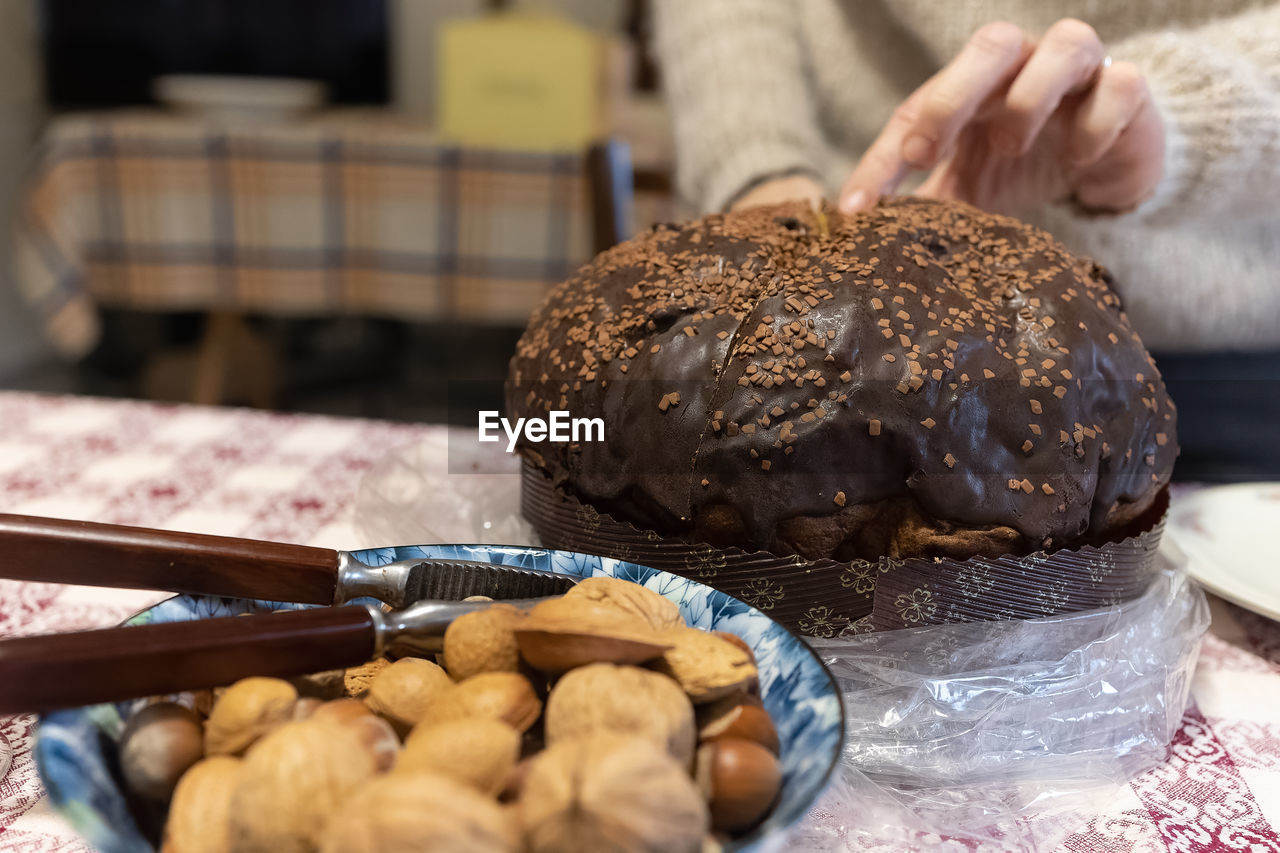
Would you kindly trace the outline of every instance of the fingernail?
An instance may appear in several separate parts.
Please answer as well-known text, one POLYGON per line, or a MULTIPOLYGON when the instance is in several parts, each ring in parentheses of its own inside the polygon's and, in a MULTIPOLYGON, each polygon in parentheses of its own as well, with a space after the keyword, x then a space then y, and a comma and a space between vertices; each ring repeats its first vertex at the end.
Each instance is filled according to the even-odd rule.
POLYGON ((906 139, 903 145, 902 152, 903 159, 912 166, 918 168, 926 168, 932 165, 934 152, 934 143, 926 137, 919 135, 913 135, 906 139))
POLYGON ((1019 153, 1020 147, 1019 141, 1015 135, 1008 131, 1003 129, 993 129, 990 135, 990 143, 996 152, 1007 157, 1011 157, 1015 156, 1019 153))
POLYGON ((842 198, 840 204, 840 209, 842 213, 849 214, 858 212, 864 208, 867 196, 864 190, 858 189, 842 198))

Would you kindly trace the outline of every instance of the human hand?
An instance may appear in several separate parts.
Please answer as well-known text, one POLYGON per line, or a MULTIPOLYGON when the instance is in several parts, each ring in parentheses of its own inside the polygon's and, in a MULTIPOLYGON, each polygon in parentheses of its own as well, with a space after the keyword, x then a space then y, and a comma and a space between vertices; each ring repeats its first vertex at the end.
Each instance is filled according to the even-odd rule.
POLYGON ((881 195, 892 193, 912 170, 933 170, 916 192, 923 196, 958 199, 995 212, 1018 213, 1050 203, 1070 201, 1092 213, 1118 213, 1130 210, 1153 194, 1164 170, 1165 131, 1141 72, 1131 62, 1109 62, 1095 30, 1079 20, 1062 19, 1038 40, 1009 23, 990 23, 977 31, 957 56, 902 103, 855 168, 840 193, 840 207, 847 212, 870 208, 881 195))
POLYGON ((806 201, 813 207, 820 207, 824 194, 822 187, 813 179, 805 175, 791 175, 768 179, 753 187, 732 203, 731 210, 736 210, 791 201, 806 201))

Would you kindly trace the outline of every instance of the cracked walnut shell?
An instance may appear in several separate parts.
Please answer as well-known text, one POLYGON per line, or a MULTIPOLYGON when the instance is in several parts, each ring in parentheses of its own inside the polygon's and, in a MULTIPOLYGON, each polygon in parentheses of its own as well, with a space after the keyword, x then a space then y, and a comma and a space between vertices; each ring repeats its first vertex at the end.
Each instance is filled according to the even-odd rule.
POLYGON ((654 665, 654 669, 675 679, 695 704, 711 702, 733 693, 752 689, 757 683, 758 671, 750 651, 712 633, 692 628, 682 628, 661 632, 661 638, 671 646, 654 665))
POLYGON ((390 660, 384 657, 380 657, 361 665, 344 670, 343 677, 344 694, 351 698, 364 699, 367 695, 369 687, 376 675, 391 664, 390 660))
POLYGON ((535 606, 515 634, 522 657, 535 668, 550 672, 561 672, 596 662, 637 664, 658 658, 668 647, 646 618, 632 611, 585 597, 566 597, 547 599, 535 606))

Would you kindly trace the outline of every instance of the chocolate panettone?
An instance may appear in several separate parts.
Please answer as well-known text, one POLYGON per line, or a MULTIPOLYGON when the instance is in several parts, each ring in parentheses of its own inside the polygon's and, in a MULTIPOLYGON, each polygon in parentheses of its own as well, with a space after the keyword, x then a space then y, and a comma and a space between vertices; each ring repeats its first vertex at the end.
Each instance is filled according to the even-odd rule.
POLYGON ((711 216, 680 226, 662 226, 602 254, 548 296, 531 321, 512 362, 508 390, 508 417, 546 417, 551 410, 604 419, 604 441, 572 443, 522 442, 519 450, 569 493, 605 513, 667 536, 814 559, 1015 554, 1082 544, 1114 535, 1145 510, 1168 479, 1176 453, 1174 409, 1154 364, 1127 319, 1102 267, 1076 256, 1037 228, 956 203, 898 198, 854 217, 789 205, 711 216))

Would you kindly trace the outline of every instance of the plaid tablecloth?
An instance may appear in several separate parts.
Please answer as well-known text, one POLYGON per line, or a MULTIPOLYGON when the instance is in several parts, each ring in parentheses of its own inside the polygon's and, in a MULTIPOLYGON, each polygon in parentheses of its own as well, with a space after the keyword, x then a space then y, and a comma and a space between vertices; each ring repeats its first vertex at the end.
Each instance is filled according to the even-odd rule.
MULTIPOLYGON (((353 523, 353 497, 362 474, 394 447, 438 437, 436 428, 375 422, 0 392, 0 510, 270 539, 336 547, 363 547, 389 543, 361 541, 353 523)), ((1280 625, 1220 603, 1215 607, 1213 633, 1205 640, 1188 707, 1166 763, 1136 779, 1121 790, 1110 808, 1053 848, 1060 853, 1132 853, 1277 850, 1280 821, 1280 625)), ((166 594, 0 581, 0 636, 109 626, 166 594)), ((0 782, 0 851, 83 850, 87 849, 50 810, 36 777, 30 749, 33 717, 0 717, 0 741, 16 751, 12 767, 0 782)), ((902 851, 904 840, 849 839, 849 850, 902 851)), ((937 837, 911 838, 912 848, 972 851, 971 847, 937 837)), ((840 822, 857 823, 853 814, 840 822)))
POLYGON ((548 286, 565 278, 592 254, 590 209, 582 156, 466 150, 440 143, 428 132, 375 112, 342 113, 288 125, 221 125, 160 113, 124 112, 64 116, 50 123, 38 147, 33 173, 20 202, 15 259, 19 288, 37 310, 56 346, 70 355, 84 354, 98 338, 95 304, 164 310, 219 309, 292 314, 364 313, 412 319, 435 318, 522 322, 548 286))

